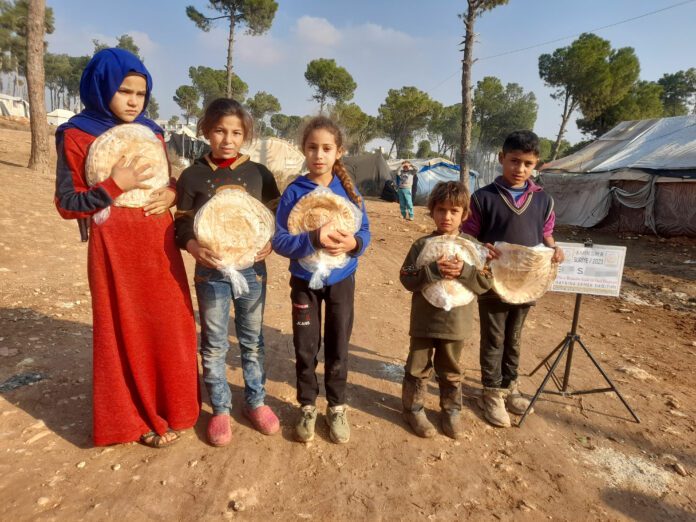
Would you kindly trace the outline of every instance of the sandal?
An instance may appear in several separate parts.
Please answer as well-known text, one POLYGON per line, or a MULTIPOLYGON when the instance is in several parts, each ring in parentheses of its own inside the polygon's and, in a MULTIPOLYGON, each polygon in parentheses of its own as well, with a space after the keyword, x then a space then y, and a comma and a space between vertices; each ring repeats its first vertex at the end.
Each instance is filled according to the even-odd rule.
POLYGON ((153 431, 141 435, 139 442, 144 445, 152 448, 159 449, 169 446, 177 442, 180 438, 179 433, 169 428, 165 434, 161 436, 153 431), (170 435, 174 434, 174 438, 165 439, 165 435, 170 435))

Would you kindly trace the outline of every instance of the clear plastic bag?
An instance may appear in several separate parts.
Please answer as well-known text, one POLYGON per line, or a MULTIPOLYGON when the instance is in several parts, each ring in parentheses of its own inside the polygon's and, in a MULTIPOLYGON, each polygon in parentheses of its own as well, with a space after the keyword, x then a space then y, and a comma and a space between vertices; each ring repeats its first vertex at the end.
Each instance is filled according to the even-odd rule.
MULTIPOLYGON (((315 230, 329 223, 332 229, 354 234, 359 230, 362 222, 362 212, 356 205, 349 200, 336 194, 327 187, 318 187, 311 192, 303 196, 292 209, 288 217, 288 231, 294 235, 315 230)), ((345 267, 349 260, 348 254, 341 254, 337 256, 330 255, 323 249, 319 249, 313 254, 299 260, 300 265, 306 270, 313 273, 308 287, 315 289, 319 289, 323 287, 332 270, 345 267)))
POLYGON ((550 262, 555 250, 541 244, 530 247, 503 242, 497 242, 493 245, 501 252, 500 257, 491 261, 490 265, 493 277, 493 288, 503 301, 512 304, 521 304, 533 301, 543 296, 553 283, 557 274, 558 264, 550 262))

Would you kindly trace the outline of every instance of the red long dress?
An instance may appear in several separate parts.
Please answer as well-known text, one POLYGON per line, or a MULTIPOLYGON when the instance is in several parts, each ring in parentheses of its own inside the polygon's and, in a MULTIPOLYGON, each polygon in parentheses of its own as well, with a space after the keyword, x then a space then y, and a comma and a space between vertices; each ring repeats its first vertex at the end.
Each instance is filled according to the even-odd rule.
MULTIPOLYGON (((88 274, 93 310, 93 439, 97 446, 134 441, 147 432, 154 431, 161 435, 169 429, 179 430, 192 427, 198 418, 200 407, 197 360, 197 343, 192 304, 182 257, 175 244, 173 219, 169 212, 146 217, 142 209, 111 206, 110 216, 103 224, 91 224, 88 251, 88 274)), ((122 192, 110 179, 90 189, 87 185, 84 172, 85 158, 95 137, 74 128, 65 131, 62 144, 58 146, 59 159, 56 204, 62 216, 68 218, 88 216, 94 213, 89 197, 103 198, 105 192, 112 200, 122 192), (72 192, 66 176, 72 177, 72 192)))

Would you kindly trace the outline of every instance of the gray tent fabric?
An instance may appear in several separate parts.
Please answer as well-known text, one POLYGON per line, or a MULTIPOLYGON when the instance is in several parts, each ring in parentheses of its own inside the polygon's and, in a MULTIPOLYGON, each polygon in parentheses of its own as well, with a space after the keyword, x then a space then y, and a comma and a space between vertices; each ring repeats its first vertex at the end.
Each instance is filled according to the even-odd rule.
POLYGON ((669 118, 623 122, 591 144, 572 155, 544 165, 541 170, 541 182, 555 201, 557 223, 588 227, 599 225, 616 229, 620 232, 653 233, 666 236, 685 235, 696 237, 696 114, 669 118))
POLYGON ((346 168, 356 184, 361 194, 365 196, 370 196, 379 197, 382 193, 386 182, 392 181, 388 165, 380 152, 374 152, 376 153, 345 156, 342 160, 346 168))

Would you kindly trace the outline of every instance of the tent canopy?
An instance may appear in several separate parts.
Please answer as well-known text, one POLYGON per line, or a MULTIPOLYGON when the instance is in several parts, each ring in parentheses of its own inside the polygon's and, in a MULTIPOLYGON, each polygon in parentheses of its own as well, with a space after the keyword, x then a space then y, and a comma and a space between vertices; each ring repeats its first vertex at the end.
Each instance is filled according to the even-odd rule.
POLYGON ((385 183, 392 179, 388 165, 380 152, 345 156, 342 160, 346 168, 356 184, 360 193, 365 196, 380 196, 383 190, 385 183))
POLYGON ((696 114, 669 118, 622 122, 595 141, 574 154, 542 166, 541 172, 544 189, 554 197, 557 223, 587 227, 614 222, 623 231, 643 233, 649 231, 665 235, 696 235, 696 114))

